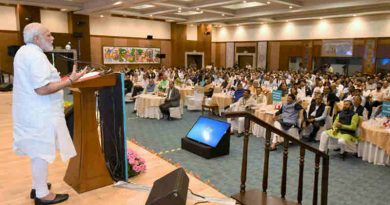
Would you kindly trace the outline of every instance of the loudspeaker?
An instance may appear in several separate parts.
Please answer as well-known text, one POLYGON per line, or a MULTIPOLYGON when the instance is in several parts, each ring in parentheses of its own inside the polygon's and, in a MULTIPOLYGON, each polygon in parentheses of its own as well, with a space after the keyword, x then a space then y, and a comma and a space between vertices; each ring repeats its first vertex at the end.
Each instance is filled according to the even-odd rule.
POLYGON ((147 35, 147 39, 151 40, 152 38, 153 40, 153 36, 151 35, 147 35))
POLYGON ((78 38, 82 38, 83 37, 83 33, 81 32, 73 32, 73 37, 78 38))
POLYGON ((183 168, 179 168, 156 180, 154 183, 145 205, 186 205, 188 187, 189 183, 189 179, 185 172, 183 168))
POLYGON ((12 46, 8 46, 8 54, 10 57, 14 57, 16 53, 20 47, 19 45, 10 45, 12 46))
POLYGON ((80 26, 85 24, 85 21, 77 21, 76 24, 80 26))
POLYGON ((5 84, 0 84, 0 91, 6 91, 4 92, 11 91, 12 91, 13 87, 13 85, 8 83, 3 83, 5 84))
POLYGON ((156 54, 156 57, 162 59, 166 58, 166 54, 156 54))

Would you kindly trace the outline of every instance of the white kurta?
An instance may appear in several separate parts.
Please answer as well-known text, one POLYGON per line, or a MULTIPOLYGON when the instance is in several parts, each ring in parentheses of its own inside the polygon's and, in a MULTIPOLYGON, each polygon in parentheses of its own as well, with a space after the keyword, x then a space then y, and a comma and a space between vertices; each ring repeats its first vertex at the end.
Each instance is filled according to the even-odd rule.
POLYGON ((67 160, 77 154, 67 128, 64 114, 63 99, 63 91, 61 90, 55 93, 46 95, 39 95, 33 90, 46 85, 51 82, 57 82, 61 80, 57 70, 48 60, 42 49, 33 44, 27 44, 19 49, 14 59, 14 77, 13 100, 13 121, 14 151, 20 155, 26 155, 32 158, 41 158, 49 162, 53 162, 56 155, 56 149, 59 149, 63 161, 67 160))

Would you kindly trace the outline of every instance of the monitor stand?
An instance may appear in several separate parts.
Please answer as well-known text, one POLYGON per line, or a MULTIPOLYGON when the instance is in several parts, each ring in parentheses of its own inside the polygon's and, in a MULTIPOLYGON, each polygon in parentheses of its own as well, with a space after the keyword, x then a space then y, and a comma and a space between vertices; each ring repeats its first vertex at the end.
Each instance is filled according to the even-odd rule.
POLYGON ((209 159, 229 154, 230 146, 230 131, 228 131, 221 139, 218 144, 215 148, 198 142, 186 137, 182 138, 181 141, 181 148, 188 151, 207 159, 209 159))

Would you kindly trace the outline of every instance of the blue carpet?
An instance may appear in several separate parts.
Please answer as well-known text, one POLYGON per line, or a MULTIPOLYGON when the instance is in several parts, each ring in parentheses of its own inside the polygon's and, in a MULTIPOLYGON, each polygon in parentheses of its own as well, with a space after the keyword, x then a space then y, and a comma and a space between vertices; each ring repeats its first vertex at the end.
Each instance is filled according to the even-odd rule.
MULTIPOLYGON (((144 146, 160 154, 165 158, 175 163, 179 163, 185 168, 199 175, 203 181, 210 181, 221 192, 228 196, 239 192, 243 139, 231 135, 230 155, 208 160, 180 149, 181 143, 180 139, 185 136, 201 113, 185 111, 182 119, 173 121, 137 118, 133 112, 133 104, 127 104, 128 139, 134 139, 144 146)), ((333 205, 390 205, 390 167, 375 166, 350 155, 345 161, 341 160, 336 152, 330 152, 330 161, 328 204, 333 205)), ((247 189, 256 188, 261 189, 264 148, 264 140, 251 136, 249 142, 247 189)), ((297 196, 299 161, 299 151, 298 146, 291 145, 289 152, 287 184, 287 199, 296 201, 297 196)), ((271 153, 270 159, 268 192, 274 195, 280 196, 280 188, 282 160, 282 151, 281 147, 276 151, 271 153)), ((306 152, 305 160, 303 200, 303 204, 312 204, 312 195, 314 176, 314 155, 306 152)), ((314 142, 313 146, 318 147, 314 142)), ((319 186, 319 193, 322 193, 319 186)))

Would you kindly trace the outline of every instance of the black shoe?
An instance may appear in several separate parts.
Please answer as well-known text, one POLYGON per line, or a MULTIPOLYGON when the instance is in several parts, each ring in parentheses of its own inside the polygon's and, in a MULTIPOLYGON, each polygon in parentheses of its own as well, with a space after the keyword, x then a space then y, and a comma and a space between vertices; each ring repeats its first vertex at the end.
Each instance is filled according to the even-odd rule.
POLYGON ((168 114, 167 120, 171 121, 172 119, 168 114))
POLYGON ((69 195, 67 194, 56 194, 55 198, 52 200, 44 200, 37 198, 35 198, 35 205, 42 205, 55 204, 60 203, 66 201, 69 197, 69 195))
POLYGON ((314 142, 315 141, 314 138, 304 138, 304 141, 307 142, 314 142))
MULTIPOLYGON (((32 199, 36 198, 36 190, 34 189, 32 189, 30 193, 30 198, 32 199)), ((47 183, 47 186, 50 191, 51 188, 51 183, 47 183)))
POLYGON ((347 152, 343 152, 345 153, 340 153, 340 155, 339 155, 342 160, 345 161, 345 160, 347 156, 347 152))

